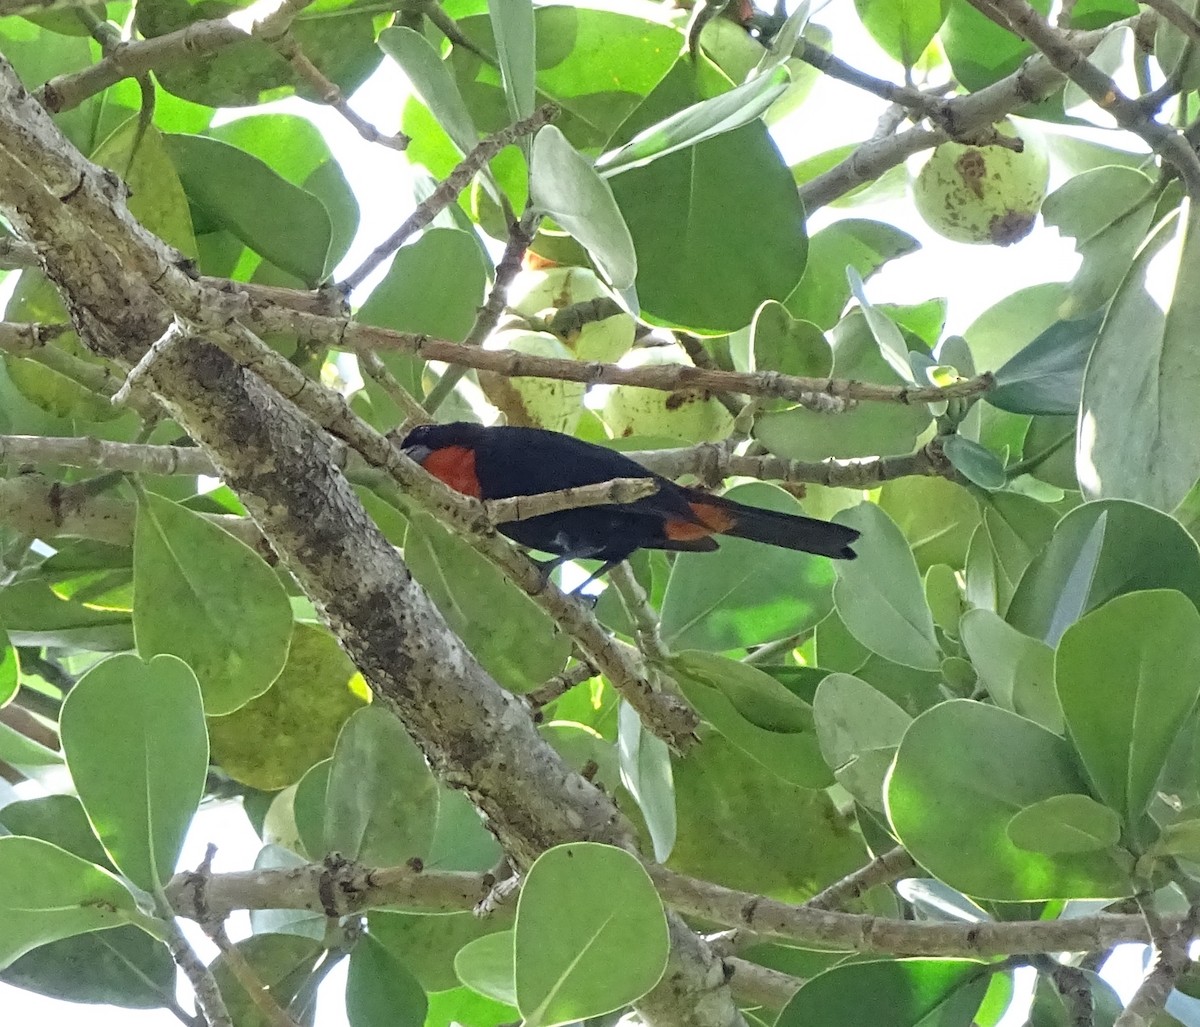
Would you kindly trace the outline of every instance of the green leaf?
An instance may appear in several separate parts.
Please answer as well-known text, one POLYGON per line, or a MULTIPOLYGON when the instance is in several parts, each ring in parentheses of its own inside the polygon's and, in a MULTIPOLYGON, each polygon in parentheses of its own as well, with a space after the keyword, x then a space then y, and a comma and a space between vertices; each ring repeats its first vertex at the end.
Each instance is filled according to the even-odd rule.
POLYGON ((1062 713, 1054 687, 1054 651, 1042 641, 1030 637, 1013 628, 990 609, 973 609, 964 614, 960 622, 961 640, 981 682, 996 705, 1032 720, 1056 734, 1061 734, 1063 727, 1062 713))
POLYGON ((185 135, 165 136, 166 146, 196 215, 205 219, 205 229, 222 228, 281 269, 296 276, 311 288, 320 282, 331 241, 332 228, 328 211, 318 198, 283 179, 265 163, 238 148, 208 137, 185 135), (227 183, 237 183, 237 188, 229 188, 227 183))
POLYGON ((18 655, 16 650, 11 644, 7 633, 0 623, 0 708, 6 704, 16 695, 20 681, 20 675, 18 655))
POLYGON ((439 123, 462 155, 466 155, 479 141, 479 132, 448 67, 428 40, 418 32, 402 26, 391 26, 383 30, 378 37, 378 45, 398 63, 425 105, 436 114, 439 123))
POLYGON ((388 951, 397 962, 402 963, 427 993, 459 987, 460 979, 456 972, 459 951, 478 938, 499 933, 507 935, 508 961, 507 973, 508 993, 512 999, 512 937, 510 928, 515 918, 515 902, 502 905, 487 917, 479 917, 470 911, 445 915, 410 914, 371 910, 368 919, 369 936, 388 951))
POLYGON ((1075 414, 1078 410, 1086 365, 1100 328, 1103 314, 1098 312, 1078 320, 1055 322, 995 372, 995 387, 984 394, 987 402, 1000 409, 1021 414, 1075 414))
POLYGON ((971 1022, 989 984, 990 975, 985 964, 963 960, 935 959, 905 959, 846 963, 825 971, 803 985, 778 1016, 776 1027, 804 1027, 819 1024, 823 1027, 924 1027, 954 1027, 971 1022))
POLYGON ((346 1014, 350 1027, 423 1027, 428 1009, 428 1003, 424 990, 405 965, 369 933, 356 944, 351 952, 346 985, 346 1014))
MULTIPOLYGON (((674 562, 662 606, 661 629, 664 640, 671 648, 694 648, 720 651, 764 643, 806 630, 822 620, 832 608, 833 567, 830 560, 801 552, 771 548, 744 539, 722 538, 718 553, 680 554, 674 562)), ((738 502, 786 513, 801 514, 800 504, 775 485, 756 483, 732 488, 727 495, 738 502)))
POLYGON ((1047 547, 1031 561, 1021 578, 1005 618, 1022 633, 1055 644, 1073 620, 1123 593, 1162 588, 1177 589, 1200 606, 1200 549, 1177 521, 1151 508, 1124 500, 1108 500, 1080 505, 1059 522, 1047 547), (1101 517, 1104 521, 1098 557, 1088 557, 1101 517), (1089 574, 1080 573, 1094 563, 1089 574))
MULTIPOLYGON (((320 943, 312 939, 295 935, 260 934, 239 941, 234 945, 238 953, 266 988, 275 1003, 285 1009, 305 986, 323 953, 320 943)), ((228 956, 223 953, 217 956, 210 968, 227 1006, 231 1021, 241 1027, 271 1027, 273 1022, 261 1009, 230 968, 228 956)))
POLYGON ((1196 681, 1200 676, 1200 613, 1189 599, 1177 591, 1156 590, 1120 595, 1071 626, 1062 637, 1056 656, 1055 681, 1069 734, 1100 797, 1132 826, 1145 810, 1174 739, 1196 701, 1196 681))
MULTIPOLYGON (((1029 1022, 1032 1027, 1074 1027, 1078 1022, 1078 1005, 1071 995, 1064 996, 1059 990, 1051 976, 1038 974, 1029 1022)), ((1124 1003, 1112 986, 1095 973, 1085 970, 1080 970, 1083 985, 1091 999, 1093 1027, 1112 1027, 1124 1009, 1124 1003)))
POLYGON ((284 667, 292 631, 292 611, 287 595, 277 575, 252 549, 192 511, 154 494, 147 494, 138 507, 134 549, 134 587, 137 598, 132 619, 139 653, 146 658, 167 652, 187 662, 199 678, 207 715, 227 714, 266 691, 284 667))
POLYGON ((182 841, 202 795, 208 764, 208 743, 199 687, 190 667, 174 656, 160 655, 145 663, 134 655, 117 655, 95 666, 74 686, 64 703, 59 724, 68 766, 91 825, 115 865, 136 884, 152 893, 162 888, 174 873, 182 841))
MULTIPOLYGON (((816 460, 911 453, 918 438, 931 422, 927 404, 904 405, 880 403, 863 403, 852 409, 833 416, 798 405, 786 410, 766 412, 757 419, 754 428, 755 438, 777 455, 791 459, 816 460)), ((897 376, 881 355, 862 311, 856 309, 840 321, 830 332, 834 358, 833 376, 891 385, 898 384, 897 376)))
POLYGON ((0 827, 7 833, 39 838, 107 870, 116 870, 93 831, 83 807, 77 797, 69 795, 48 795, 33 799, 12 801, 0 809, 0 827))
POLYGON ((1001 366, 1053 324, 1062 319, 1061 310, 1068 294, 1064 283, 1045 283, 1021 289, 996 302, 974 320, 963 334, 979 369, 994 369, 1001 366))
POLYGON ((515 1007, 482 996, 465 987, 457 987, 450 990, 429 995, 430 1010, 426 1022, 426 1027, 499 1027, 519 1021, 520 1015, 515 1007))
MULTIPOLYGON (((329 274, 345 255, 359 225, 358 204, 338 162, 321 133, 311 121, 299 115, 265 114, 242 117, 209 130, 207 135, 243 150, 267 164, 287 181, 316 196, 326 208, 331 221, 331 241, 325 264, 325 275, 329 274)), ((256 281, 263 280, 271 266, 261 264, 254 277, 256 281)))
POLYGON ((819 788, 831 783, 830 771, 821 757, 811 708, 763 671, 753 666, 713 654, 696 651, 686 651, 673 655, 670 665, 683 693, 705 720, 732 744, 771 772, 800 787, 819 788))
POLYGON ((852 293, 858 301, 869 328, 879 348, 881 355, 901 379, 910 382, 915 381, 910 364, 908 347, 899 328, 886 314, 872 305, 866 296, 863 279, 852 265, 847 265, 845 273, 852 293))
POLYGON ((774 300, 768 300, 756 312, 750 330, 751 367, 755 370, 771 370, 800 376, 825 377, 832 373, 833 357, 829 343, 821 329, 811 322, 793 318, 784 305, 774 300))
POLYGON ((510 118, 514 122, 530 116, 535 108, 535 81, 536 71, 535 59, 536 27, 532 0, 488 0, 488 6, 510 118))
POLYGON ((463 540, 455 537, 427 513, 413 513, 405 540, 405 559, 414 577, 426 590, 446 620, 488 672, 509 690, 524 694, 563 669, 574 643, 552 619, 505 578, 503 574, 463 540), (504 618, 497 618, 496 610, 504 610, 504 618))
POLYGON ((591 843, 573 843, 554 847, 541 855, 529 870, 521 891, 514 934, 516 1001, 528 1027, 551 1027, 611 1012, 635 1001, 656 985, 666 966, 669 946, 667 923, 660 898, 645 870, 633 855, 615 847, 591 843), (613 896, 620 896, 619 911, 613 904, 613 896))
MULTIPOLYGON (((940 32, 940 38, 956 80, 968 91, 974 92, 994 83, 1017 70, 1033 49, 1032 45, 977 11, 965 0, 950 0, 946 21, 940 32)), ((1032 6, 1043 16, 1049 11, 1050 0, 1033 0, 1032 6)))
POLYGON ((645 128, 624 145, 601 156, 596 163, 596 167, 607 179, 619 175, 681 150, 740 128, 758 119, 791 84, 791 75, 785 66, 776 66, 766 73, 728 91, 691 105, 645 128))
POLYGON ((1126 275, 1152 223, 1159 188, 1151 178, 1135 168, 1109 165, 1085 170, 1069 179, 1045 199, 1041 211, 1045 224, 1076 240, 1076 249, 1083 260, 1058 311, 1064 318, 1071 319, 1097 312, 1108 303, 1126 275))
POLYGON ((369 706, 357 711, 347 721, 338 737, 327 784, 325 814, 325 849, 372 866, 396 866, 414 857, 428 860, 434 832, 438 805, 437 785, 421 752, 394 715, 381 707, 369 706))
POLYGON ((865 682, 849 674, 834 673, 827 676, 818 687, 813 701, 813 715, 823 757, 839 783, 860 802, 880 812, 884 809, 883 782, 899 743, 912 718, 889 698, 865 682))
POLYGON ((0 760, 11 765, 31 779, 38 779, 40 771, 51 770, 61 765, 63 759, 59 753, 40 744, 4 722, 0 721, 0 760))
POLYGON ((208 725, 213 760, 233 779, 261 790, 273 791, 297 782, 309 767, 332 754, 338 733, 346 719, 363 705, 365 686, 355 667, 329 632, 312 625, 295 624, 285 666, 269 690, 228 715, 209 718, 208 725))
POLYGON ((797 787, 742 752, 720 734, 710 733, 686 759, 675 760, 674 776, 678 805, 678 836, 668 866, 677 872, 789 902, 802 902, 861 865, 865 857, 861 838, 846 817, 839 815, 826 790, 797 787), (764 816, 765 810, 786 810, 785 816, 764 816))
POLYGON ((657 861, 666 862, 674 846, 677 832, 675 795, 669 749, 666 743, 646 730, 635 710, 622 700, 618 714, 618 746, 621 782, 637 803, 649 832, 657 861))
POLYGON ((138 115, 125 120, 90 156, 94 162, 113 170, 124 179, 130 191, 128 206, 130 211, 144 227, 189 257, 196 257, 198 252, 186 195, 161 133, 153 124, 143 126, 138 115))
POLYGON ((1194 344, 1194 329, 1200 318, 1200 210, 1185 200, 1182 216, 1166 220, 1144 245, 1114 297, 1088 363, 1084 381, 1076 445, 1076 469, 1082 491, 1087 498, 1117 497, 1137 500, 1169 513, 1179 504, 1200 477, 1200 447, 1179 444, 1181 439, 1193 438, 1200 429, 1194 399, 1200 389, 1200 357, 1194 344), (1171 275, 1172 296, 1165 316, 1147 290, 1147 273, 1153 260, 1156 273, 1171 275))
POLYGON ((1037 854, 1015 846, 1007 834, 1008 823, 1018 811, 1054 796, 1069 794, 1087 795, 1089 790, 1080 774, 1069 742, 1012 713, 970 700, 954 700, 938 705, 915 719, 902 740, 888 784, 887 810, 894 831, 916 860, 941 881, 971 896, 1006 901, 1029 901, 1056 898, 1111 897, 1130 894, 1131 885, 1119 864, 1105 852, 1037 854))
POLYGON ((514 952, 515 931, 509 930, 489 934, 471 941, 462 947, 454 959, 455 971, 461 981, 475 992, 510 1006, 517 1005, 514 952))
POLYGON ((534 137, 530 170, 530 197, 533 204, 551 217, 589 251, 599 268, 615 289, 622 290, 632 286, 637 274, 637 260, 632 238, 610 187, 596 172, 595 168, 566 139, 558 128, 548 124, 534 137))
POLYGON ((1151 848, 1152 853, 1158 855, 1178 855, 1194 862, 1200 855, 1200 819, 1186 819, 1169 824, 1165 826, 1151 848))
POLYGON ((13 835, 0 838, 0 969, 8 967, 18 958, 38 946, 71 936, 118 926, 140 919, 134 897, 114 875, 43 840, 13 835))
MULTIPOLYGON (((329 851, 325 841, 326 799, 333 761, 331 757, 315 764, 303 775, 291 797, 292 817, 296 840, 301 850, 312 860, 322 859, 329 851)), ((293 839, 285 836, 278 839, 281 843, 292 844, 293 839)), ((289 789, 279 794, 281 799, 288 797, 289 789)))
POLYGON ((834 602, 840 618, 854 637, 872 651, 895 663, 918 669, 935 670, 941 666, 941 655, 921 580, 911 551, 895 523, 875 504, 863 503, 837 516, 839 522, 858 529, 863 535, 856 544, 858 559, 851 561, 839 561, 836 566, 838 580, 834 587, 834 602))
MULTIPOLYGON (((159 67, 156 77, 161 86, 174 95, 211 107, 245 107, 295 94, 321 103, 320 91, 302 81, 275 47, 248 34, 244 40, 217 48, 200 60, 175 62, 159 67)), ((369 8, 317 2, 301 12, 288 28, 299 50, 315 64, 324 78, 332 81, 346 97, 352 95, 383 59, 374 42, 374 12, 369 8)), ((190 24, 227 16, 245 8, 245 0, 210 0, 202 5, 179 0, 162 0, 136 8, 136 30, 148 38, 186 29, 190 24)))
POLYGON ((989 450, 965 436, 954 434, 943 442, 943 451, 952 464, 967 480, 983 489, 995 490, 1004 486, 1006 479, 1004 468, 999 459, 989 450))
POLYGON ((52 941, 24 954, 0 974, 0 982, 63 1001, 112 1005, 133 1009, 155 1009, 165 1006, 175 999, 176 969, 168 948, 137 927, 129 925, 52 941))
POLYGON ((949 0, 856 0, 855 6, 861 20, 872 37, 888 55, 909 69, 915 65, 945 19, 949 0))
POLYGON ((1006 829, 1010 841, 1020 849, 1049 855, 1093 852, 1111 848, 1119 842, 1121 830, 1120 817, 1111 809, 1088 796, 1072 794, 1050 797, 1023 809, 1013 816, 1006 829))
MULTIPOLYGON (((807 247, 803 213, 793 181, 761 121, 733 130, 621 174, 612 181, 614 195, 632 235, 638 266, 637 292, 643 315, 655 323, 686 328, 704 334, 720 334, 747 326, 765 299, 783 300, 795 288, 804 270, 807 247), (729 196, 754 196, 751 206, 730 205, 729 196)), ((694 101, 697 94, 687 62, 679 62, 623 127, 621 132, 634 131, 694 101)))
POLYGON ((981 520, 981 511, 973 495, 961 485, 943 478, 910 476, 886 482, 880 492, 877 504, 900 528, 917 562, 918 570, 924 574, 930 567, 940 564, 958 569, 964 566, 971 537, 981 520))

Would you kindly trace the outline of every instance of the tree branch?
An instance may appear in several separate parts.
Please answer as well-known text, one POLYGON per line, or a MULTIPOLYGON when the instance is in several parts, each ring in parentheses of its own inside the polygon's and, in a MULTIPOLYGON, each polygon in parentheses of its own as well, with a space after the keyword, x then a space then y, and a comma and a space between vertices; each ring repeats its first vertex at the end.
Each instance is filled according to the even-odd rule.
POLYGON ((443 210, 452 203, 471 180, 496 154, 522 137, 533 133, 554 119, 559 111, 555 105, 548 104, 541 107, 531 115, 487 137, 472 149, 426 199, 422 201, 396 231, 372 251, 359 267, 344 279, 339 287, 347 296, 356 288, 385 260, 399 249, 408 238, 427 225, 443 210))
MULTIPOLYGON (((801 186, 799 191, 806 210, 810 213, 868 182, 920 151, 937 145, 951 137, 964 138, 993 124, 1021 105, 1042 99, 1061 87, 1065 77, 1046 56, 1039 54, 1027 61, 1020 69, 990 86, 972 93, 947 99, 941 109, 944 129, 914 128, 900 134, 881 137, 864 143, 839 164, 801 186)), ((1090 53, 1114 29, 1121 26, 1134 27, 1142 19, 1153 15, 1138 15, 1098 30, 1075 33, 1071 43, 1081 53, 1090 53)))
POLYGON ((806 908, 831 910, 839 908, 861 896, 876 886, 888 883, 917 869, 917 864, 903 847, 898 846, 872 859, 869 863, 826 888, 803 904, 806 908))
POLYGON ((1034 45, 1058 71, 1076 84, 1099 106, 1113 116, 1121 127, 1137 135, 1178 172, 1190 196, 1200 200, 1200 159, 1181 133, 1156 121, 1146 113, 1138 102, 1124 95, 1111 78, 1087 59, 1086 53, 1069 34, 1054 27, 1024 0, 968 0, 973 7, 992 10, 1004 18, 1014 32, 1034 45))

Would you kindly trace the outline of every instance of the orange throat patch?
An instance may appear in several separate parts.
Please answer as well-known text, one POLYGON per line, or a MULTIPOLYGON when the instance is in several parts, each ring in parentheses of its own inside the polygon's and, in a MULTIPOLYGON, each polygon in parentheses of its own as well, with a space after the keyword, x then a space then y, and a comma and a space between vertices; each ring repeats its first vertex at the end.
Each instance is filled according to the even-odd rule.
POLYGON ((481 488, 476 472, 474 450, 464 446, 446 446, 431 453, 424 461, 422 465, 426 471, 456 491, 481 500, 481 488))

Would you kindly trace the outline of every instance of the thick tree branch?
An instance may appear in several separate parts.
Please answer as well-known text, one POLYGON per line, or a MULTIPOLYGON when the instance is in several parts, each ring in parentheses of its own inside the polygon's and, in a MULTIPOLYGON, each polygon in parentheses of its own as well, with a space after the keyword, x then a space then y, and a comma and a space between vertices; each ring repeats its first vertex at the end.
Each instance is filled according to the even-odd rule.
POLYGON ((1191 198, 1200 199, 1200 158, 1180 132, 1152 119, 1138 102, 1124 95, 1111 78, 1087 59, 1087 53, 1070 34, 1056 28, 1024 0, 967 0, 975 7, 989 9, 1001 15, 1016 33, 1034 45, 1059 72, 1072 80, 1099 106, 1113 116, 1121 127, 1137 135, 1179 173, 1191 198))
MULTIPOLYGON (((152 380, 177 421, 208 453, 223 479, 234 489, 386 707, 398 714, 442 780, 467 792, 516 864, 525 866, 553 844, 585 838, 631 845, 631 828, 607 796, 570 768, 538 733, 526 707, 492 680, 458 639, 368 515, 334 461, 334 448, 316 425, 259 378, 209 342, 169 347, 151 368, 152 380)), ((197 320, 209 295, 174 265, 175 255, 130 216, 119 189, 108 175, 88 162, 63 138, 44 109, 26 92, 8 64, 0 62, 0 210, 19 234, 37 244, 50 279, 68 294, 73 318, 86 344, 132 367, 175 315, 197 320)), ((645 1018, 657 1024, 732 1027, 741 1022, 720 964, 697 936, 672 917, 672 951, 664 981, 638 1004, 645 1018)), ((403 472, 414 479, 415 466, 388 447, 403 472)))
MULTIPOLYGON (((842 162, 800 187, 800 194, 806 210, 810 213, 904 162, 907 157, 954 137, 965 138, 988 127, 1025 104, 1044 99, 1062 86, 1066 76, 1044 55, 1038 54, 1026 62, 1020 69, 990 86, 972 93, 947 99, 941 109, 942 128, 932 129, 917 127, 896 135, 889 135, 864 143, 842 162)), ((1089 54, 1115 27, 1135 27, 1139 21, 1155 15, 1138 15, 1098 30, 1074 33, 1071 38, 1073 47, 1081 54, 1089 54)))
MULTIPOLYGON (((0 523, 22 534, 42 539, 67 538, 84 538, 119 545, 132 545, 137 511, 136 504, 109 494, 90 494, 73 486, 50 480, 38 473, 0 479, 0 523)), ((257 526, 251 519, 231 514, 204 513, 199 515, 261 552, 265 543, 257 526)))
MULTIPOLYGON (((1061 920, 943 923, 900 920, 814 908, 811 904, 790 904, 674 873, 656 864, 646 865, 665 902, 679 913, 794 944, 891 955, 962 956, 997 956, 1044 952, 1085 952, 1104 950, 1122 942, 1148 942, 1151 932, 1141 915, 1104 914, 1061 920)), ((395 904, 441 913, 471 909, 488 890, 486 875, 429 870, 418 872, 406 867, 371 869, 336 861, 288 869, 256 870, 212 875, 199 896, 185 873, 175 876, 166 892, 177 914, 191 919, 229 913, 238 909, 299 909, 338 917, 395 904)), ((1165 928, 1178 933, 1184 921, 1177 918, 1165 920, 1165 928)))

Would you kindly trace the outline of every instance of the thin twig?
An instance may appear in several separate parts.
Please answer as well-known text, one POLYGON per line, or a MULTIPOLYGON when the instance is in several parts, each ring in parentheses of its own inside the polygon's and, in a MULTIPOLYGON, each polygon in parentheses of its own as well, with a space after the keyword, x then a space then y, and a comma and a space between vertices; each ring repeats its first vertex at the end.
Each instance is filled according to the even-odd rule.
POLYGON ((552 103, 541 107, 531 115, 482 140, 418 206, 396 231, 372 251, 359 267, 340 283, 340 289, 347 295, 356 288, 412 235, 432 222, 437 215, 452 203, 480 169, 503 149, 522 137, 534 132, 554 119, 560 110, 552 103))
POLYGON ((1200 200, 1200 159, 1181 133, 1156 121, 1146 114, 1139 103, 1122 93, 1112 78, 1091 62, 1070 36, 1050 24, 1040 13, 1024 0, 968 0, 972 7, 995 12, 1005 19, 1013 31, 1041 51, 1054 67, 1080 87, 1094 102, 1113 117, 1121 127, 1137 135, 1178 172, 1190 196, 1200 200))
POLYGON ((621 562, 611 569, 609 579, 618 592, 634 626, 638 647, 652 665, 661 667, 666 665, 670 655, 661 637, 658 614, 650 604, 648 596, 634 575, 627 562, 621 562))
POLYGON ((634 385, 669 392, 691 389, 732 392, 801 402, 821 393, 842 399, 911 405, 981 395, 993 386, 993 376, 989 372, 945 386, 883 385, 853 380, 793 376, 771 371, 737 372, 673 364, 628 368, 608 363, 537 356, 509 350, 487 350, 414 334, 280 308, 256 308, 252 321, 260 331, 292 331, 305 340, 344 349, 405 352, 429 359, 497 373, 507 377, 539 377, 596 384, 634 385))
POLYGON ((199 958, 188 942, 174 919, 164 921, 167 928, 167 944, 174 961, 188 979, 195 993, 198 1004, 209 1027, 233 1027, 224 999, 210 970, 199 958))
MULTIPOLYGON (((520 220, 510 218, 508 236, 504 252, 496 266, 494 282, 485 303, 480 309, 473 325, 462 345, 468 347, 479 347, 495 328, 505 307, 509 287, 521 269, 523 258, 536 233, 541 217, 532 207, 527 207, 520 220)), ((424 404, 425 409, 431 417, 452 391, 465 372, 463 365, 451 365, 430 392, 424 404)))
POLYGON ((112 396, 110 402, 115 406, 124 405, 128 400, 132 391, 139 381, 148 375, 153 363, 174 344, 193 335, 192 329, 185 325, 181 318, 177 315, 171 322, 163 333, 147 350, 140 360, 129 372, 124 382, 112 396))
POLYGON ((548 679, 534 690, 525 694, 523 698, 534 710, 538 710, 556 700, 578 685, 596 676, 600 672, 585 658, 581 658, 578 662, 561 673, 548 679))
POLYGON ((485 501, 483 505, 492 524, 499 524, 527 519, 564 510, 609 504, 623 504, 635 502, 658 491, 659 485, 655 479, 646 477, 612 479, 606 482, 543 493, 485 501))
POLYGON ((391 372, 377 353, 370 351, 362 351, 358 356, 362 372, 373 380, 400 409, 403 415, 405 425, 414 426, 419 423, 425 423, 428 419, 422 406, 391 372))
POLYGON ((830 910, 839 909, 860 897, 872 888, 892 881, 917 869, 917 864, 903 847, 898 846, 876 857, 864 866, 832 884, 806 902, 805 908, 830 910))

